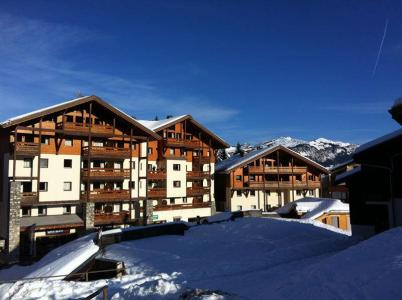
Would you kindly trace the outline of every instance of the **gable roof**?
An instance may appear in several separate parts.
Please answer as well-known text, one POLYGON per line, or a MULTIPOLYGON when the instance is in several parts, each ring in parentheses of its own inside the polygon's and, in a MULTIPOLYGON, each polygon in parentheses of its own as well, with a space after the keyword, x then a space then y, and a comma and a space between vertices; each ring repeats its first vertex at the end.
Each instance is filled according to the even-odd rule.
POLYGON ((402 137, 402 128, 397 130, 383 136, 366 143, 357 148, 353 154, 353 157, 357 155, 380 145, 384 144, 397 138, 402 137))
POLYGON ((156 121, 144 120, 136 120, 140 123, 155 132, 158 132, 171 126, 178 123, 186 120, 190 122, 201 130, 207 134, 217 143, 220 148, 227 148, 230 146, 224 140, 196 121, 195 121, 191 115, 187 114, 188 115, 182 115, 170 118, 160 120, 156 121))
POLYGON ((234 169, 245 165, 261 157, 269 154, 274 152, 278 150, 282 150, 293 156, 294 156, 308 164, 312 165, 317 168, 321 171, 327 174, 329 173, 328 169, 314 161, 309 159, 290 149, 282 145, 278 145, 265 148, 252 151, 244 155, 243 157, 239 156, 234 156, 221 162, 217 163, 215 168, 215 172, 222 173, 227 173, 234 169))
POLYGON ((338 199, 326 198, 320 198, 306 197, 289 203, 282 207, 277 209, 276 212, 280 214, 289 214, 294 208, 299 213, 303 214, 301 218, 302 219, 314 220, 324 214, 333 212, 344 213, 349 213, 349 204, 344 203, 338 199))
POLYGON ((156 139, 160 139, 161 137, 151 130, 121 110, 103 100, 95 95, 85 96, 66 101, 61 103, 43 108, 38 110, 14 117, 0 123, 0 127, 7 128, 32 120, 54 113, 80 105, 87 103, 91 101, 95 102, 99 104, 120 117, 129 123, 138 128, 148 135, 156 139))

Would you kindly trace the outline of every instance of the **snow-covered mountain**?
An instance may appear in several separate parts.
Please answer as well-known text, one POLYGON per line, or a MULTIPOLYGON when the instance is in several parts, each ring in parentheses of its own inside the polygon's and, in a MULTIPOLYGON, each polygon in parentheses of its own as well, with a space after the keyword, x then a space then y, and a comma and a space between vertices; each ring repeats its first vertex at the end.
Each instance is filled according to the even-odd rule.
MULTIPOLYGON (((247 143, 240 145, 246 154, 252 150, 259 149, 278 145, 282 145, 291 149, 302 155, 319 163, 327 167, 339 164, 348 160, 350 156, 359 145, 321 138, 311 141, 307 141, 290 137, 280 137, 275 139, 252 145, 247 143)), ((226 151, 228 157, 232 156, 236 151, 236 147, 229 147, 226 151)))

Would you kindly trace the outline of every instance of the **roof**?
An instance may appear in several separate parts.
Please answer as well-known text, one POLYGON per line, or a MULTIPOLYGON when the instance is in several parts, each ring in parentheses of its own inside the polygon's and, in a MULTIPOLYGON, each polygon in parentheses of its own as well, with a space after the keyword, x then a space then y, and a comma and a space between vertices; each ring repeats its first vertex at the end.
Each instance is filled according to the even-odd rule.
POLYGON ((100 98, 95 95, 85 96, 66 101, 31 112, 14 117, 0 123, 1 128, 8 128, 19 124, 25 122, 36 119, 43 116, 61 111, 75 106, 84 104, 92 101, 97 103, 109 110, 123 119, 127 122, 133 125, 143 131, 147 134, 159 140, 161 137, 151 130, 143 125, 132 117, 116 107, 106 102, 100 98))
POLYGON ((360 147, 356 149, 353 155, 354 156, 357 154, 359 154, 377 146, 383 144, 392 140, 399 137, 402 137, 402 128, 383 136, 373 140, 360 146, 360 147))
POLYGON ((214 133, 209 130, 205 127, 196 121, 194 119, 191 115, 187 114, 188 115, 182 115, 165 119, 155 121, 147 120, 136 120, 141 124, 149 129, 155 131, 153 132, 158 132, 171 126, 175 124, 183 121, 186 120, 190 121, 191 123, 205 132, 214 139, 221 148, 227 148, 230 146, 224 140, 214 133))
POLYGON ((19 220, 21 220, 20 226, 23 227, 27 227, 34 226, 38 227, 56 225, 80 224, 84 223, 82 219, 77 215, 73 214, 72 214, 68 215, 57 215, 39 216, 23 217, 19 220))
POLYGON ((361 172, 362 168, 363 167, 359 166, 357 167, 345 172, 338 175, 336 175, 335 182, 337 183, 341 183, 345 181, 345 179, 349 178, 351 176, 361 172))
POLYGON ((344 203, 338 199, 324 198, 318 198, 306 197, 289 203, 282 207, 277 209, 276 212, 280 214, 289 214, 294 208, 298 213, 303 214, 301 218, 302 219, 314 220, 326 213, 336 212, 341 213, 349 213, 349 204, 344 203))
POLYGON ((237 155, 230 158, 217 163, 215 168, 215 172, 225 173, 229 172, 235 168, 245 165, 263 156, 271 153, 277 150, 282 150, 294 156, 319 169, 325 173, 329 173, 328 169, 314 161, 309 159, 290 149, 282 145, 278 145, 265 148, 252 151, 248 153, 243 156, 237 155))

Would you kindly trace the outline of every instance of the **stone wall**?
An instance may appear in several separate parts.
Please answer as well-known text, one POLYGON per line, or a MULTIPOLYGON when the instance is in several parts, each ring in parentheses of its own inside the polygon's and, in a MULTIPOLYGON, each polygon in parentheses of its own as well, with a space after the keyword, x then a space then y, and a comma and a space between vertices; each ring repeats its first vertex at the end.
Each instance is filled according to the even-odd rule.
POLYGON ((153 200, 145 200, 144 203, 145 203, 145 207, 144 211, 145 213, 144 220, 145 224, 152 224, 153 222, 152 216, 153 214, 153 200))
POLYGON ((88 229, 92 229, 94 228, 95 214, 95 204, 92 202, 86 202, 84 205, 84 215, 85 227, 88 231, 88 229))
POLYGON ((9 212, 8 229, 8 239, 6 243, 6 251, 9 256, 11 262, 19 260, 20 246, 20 212, 22 195, 21 190, 21 182, 10 182, 9 212))

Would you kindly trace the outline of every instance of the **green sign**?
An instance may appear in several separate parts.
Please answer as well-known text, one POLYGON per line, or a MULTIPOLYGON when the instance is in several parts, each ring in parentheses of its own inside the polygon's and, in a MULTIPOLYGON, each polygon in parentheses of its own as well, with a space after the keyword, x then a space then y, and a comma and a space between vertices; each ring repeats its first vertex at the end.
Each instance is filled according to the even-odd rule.
POLYGON ((158 215, 153 214, 152 216, 152 220, 158 220, 158 215))

